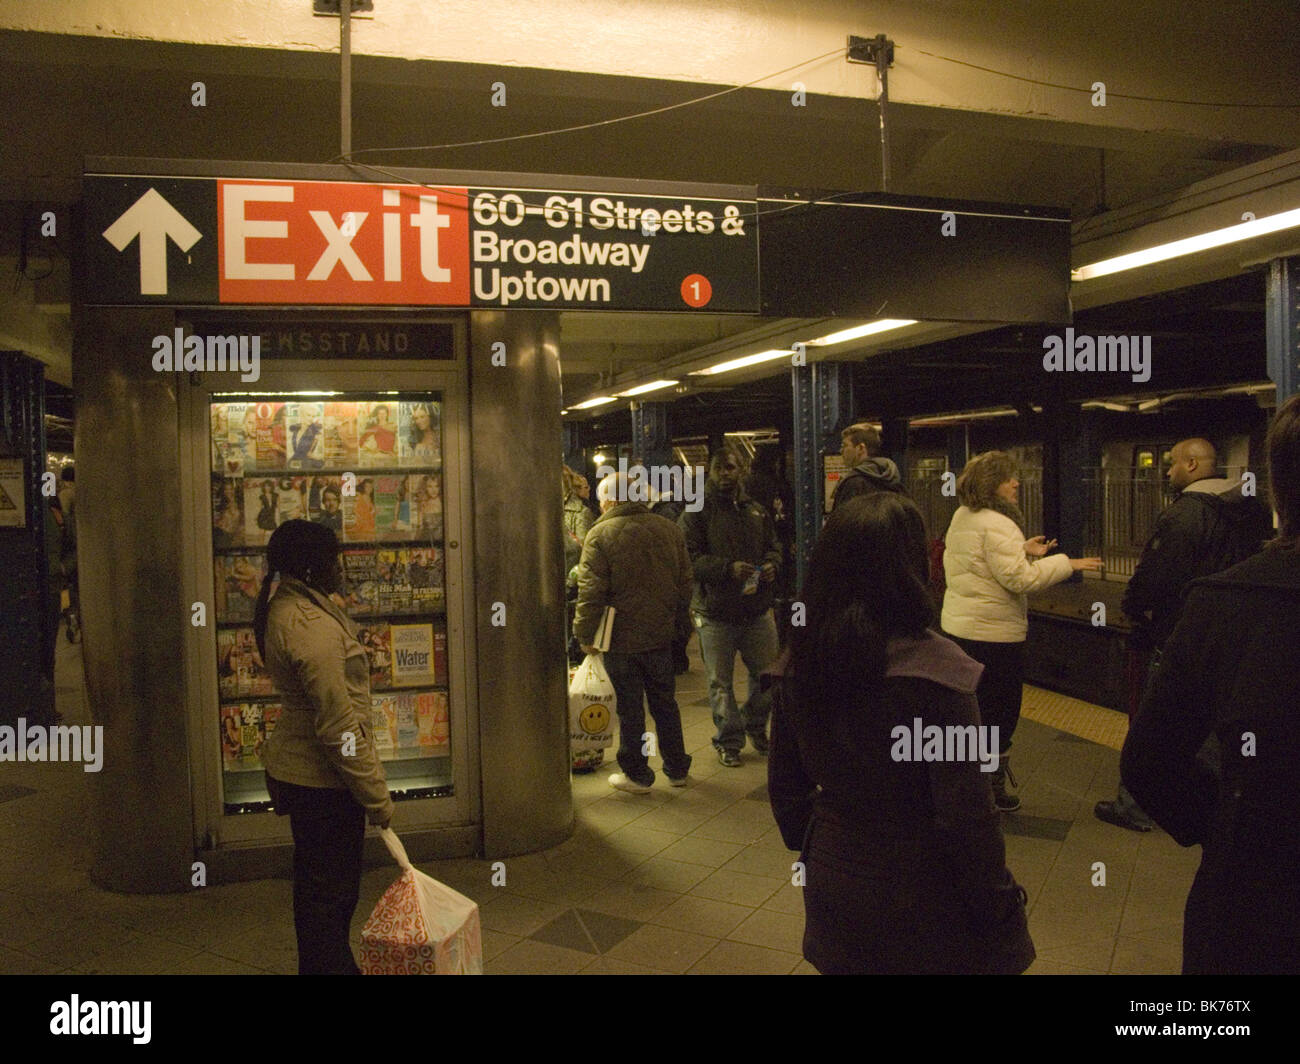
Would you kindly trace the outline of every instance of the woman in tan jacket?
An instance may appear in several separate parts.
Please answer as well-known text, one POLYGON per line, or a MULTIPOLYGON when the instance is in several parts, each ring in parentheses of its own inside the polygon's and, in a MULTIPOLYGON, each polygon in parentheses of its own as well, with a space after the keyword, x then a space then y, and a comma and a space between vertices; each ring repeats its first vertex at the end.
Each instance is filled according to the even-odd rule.
POLYGON ((329 527, 292 519, 277 527, 268 544, 268 570, 257 601, 254 629, 259 651, 283 701, 283 713, 261 752, 276 813, 289 816, 294 843, 294 914, 301 974, 359 974, 349 944, 350 923, 359 898, 365 820, 382 828, 392 819, 392 805, 383 769, 371 738, 369 667, 354 625, 329 596, 341 588, 338 538, 329 527), (271 597, 271 584, 278 574, 279 587, 271 597))

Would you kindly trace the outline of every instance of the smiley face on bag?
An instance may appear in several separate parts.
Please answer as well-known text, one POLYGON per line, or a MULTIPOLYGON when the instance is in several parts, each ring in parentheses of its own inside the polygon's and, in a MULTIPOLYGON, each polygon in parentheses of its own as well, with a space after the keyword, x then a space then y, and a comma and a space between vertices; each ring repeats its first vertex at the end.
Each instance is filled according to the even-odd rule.
POLYGON ((591 703, 579 713, 578 720, 580 727, 588 734, 600 734, 607 730, 610 722, 610 714, 608 706, 603 703, 591 703))

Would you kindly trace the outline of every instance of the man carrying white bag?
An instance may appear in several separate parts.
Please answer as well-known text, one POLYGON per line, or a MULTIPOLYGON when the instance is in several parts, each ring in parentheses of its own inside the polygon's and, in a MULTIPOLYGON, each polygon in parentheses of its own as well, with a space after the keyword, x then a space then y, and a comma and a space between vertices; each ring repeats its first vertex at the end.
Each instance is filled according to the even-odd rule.
POLYGON ((382 896, 362 930, 361 973, 368 975, 397 974, 482 974, 481 928, 478 907, 473 901, 413 867, 398 836, 388 827, 379 833, 403 872, 382 896))
POLYGON ((579 594, 573 634, 588 655, 597 655, 597 627, 608 606, 616 617, 602 663, 615 693, 620 736, 617 758, 622 772, 609 776, 611 787, 634 793, 649 792, 655 778, 646 756, 656 751, 662 756, 664 771, 673 786, 686 786, 691 759, 685 752, 680 715, 676 702, 672 642, 687 615, 694 580, 683 533, 673 522, 650 513, 644 499, 629 496, 645 487, 640 480, 630 484, 626 474, 611 473, 600 482, 597 493, 602 515, 587 533, 577 571, 579 594), (651 737, 644 732, 646 700, 657 731, 651 737))
POLYGON ((616 693, 602 661, 602 654, 609 650, 614 611, 613 607, 606 607, 593 642, 598 652, 589 652, 572 673, 569 689, 569 707, 572 767, 575 772, 593 771, 603 760, 605 749, 613 744, 613 726, 616 710, 616 693))

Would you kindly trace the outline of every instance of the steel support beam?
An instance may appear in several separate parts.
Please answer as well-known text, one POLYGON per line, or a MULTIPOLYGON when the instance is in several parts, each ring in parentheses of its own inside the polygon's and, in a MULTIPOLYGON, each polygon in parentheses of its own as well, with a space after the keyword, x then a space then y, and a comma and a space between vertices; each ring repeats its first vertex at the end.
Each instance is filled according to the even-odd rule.
POLYGON ((824 471, 821 459, 835 432, 850 423, 852 404, 851 370, 848 363, 820 362, 792 368, 794 456, 795 473, 794 477, 797 587, 801 589, 805 584, 808 560, 821 526, 825 509, 824 471))
POLYGON ((669 465, 673 461, 669 433, 668 404, 661 402, 634 402, 630 404, 632 424, 631 460, 633 464, 639 463, 648 467, 652 465, 669 465))
POLYGON ((1266 299, 1266 337, 1268 374, 1276 386, 1279 406, 1300 389, 1300 256, 1272 260, 1269 265, 1266 299))

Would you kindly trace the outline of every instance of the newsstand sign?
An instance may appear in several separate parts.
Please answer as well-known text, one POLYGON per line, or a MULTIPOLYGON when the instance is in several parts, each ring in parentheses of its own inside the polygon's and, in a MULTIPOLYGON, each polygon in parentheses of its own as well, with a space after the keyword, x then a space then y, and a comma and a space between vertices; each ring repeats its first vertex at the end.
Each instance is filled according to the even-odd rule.
POLYGON ((104 305, 174 304, 375 305, 759 313, 759 286, 755 201, 547 189, 451 187, 328 181, 86 175, 87 255, 83 302, 104 305))

